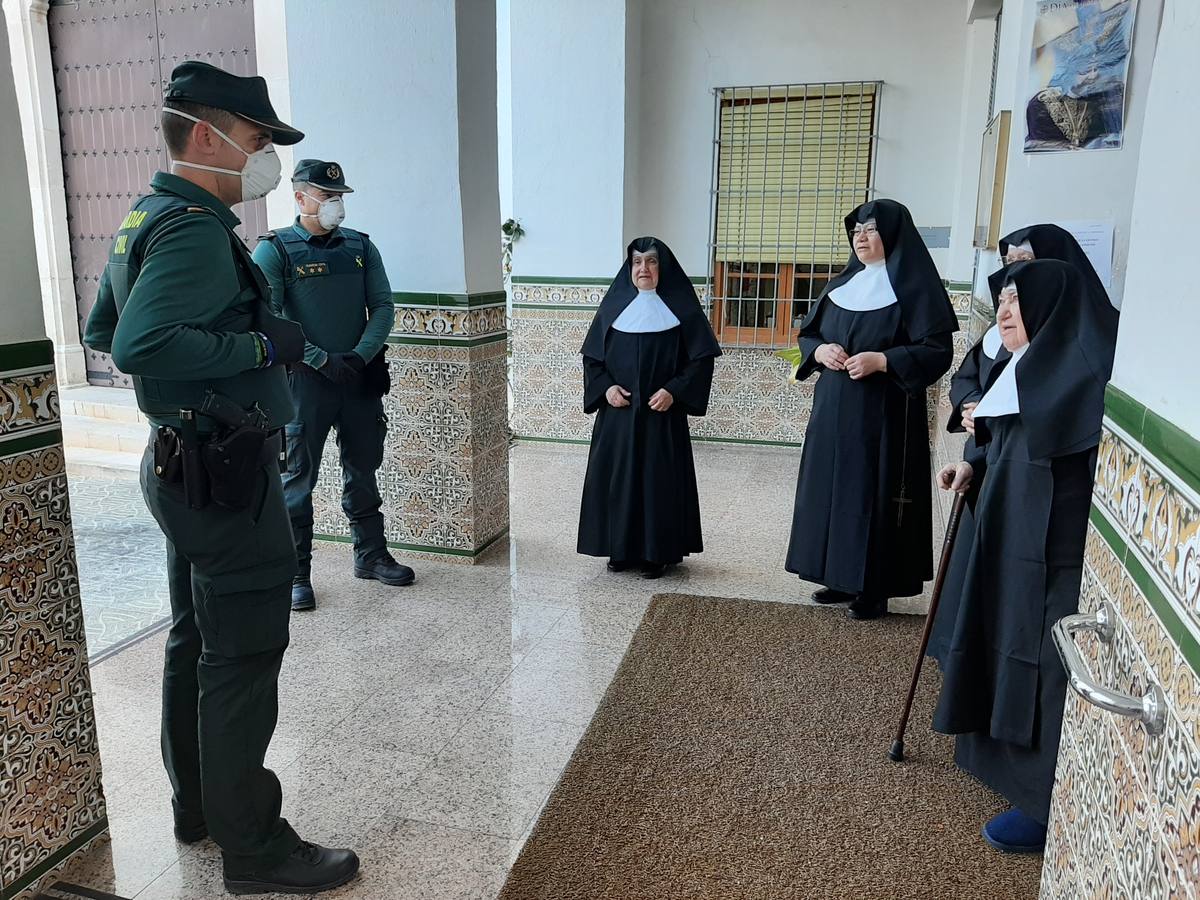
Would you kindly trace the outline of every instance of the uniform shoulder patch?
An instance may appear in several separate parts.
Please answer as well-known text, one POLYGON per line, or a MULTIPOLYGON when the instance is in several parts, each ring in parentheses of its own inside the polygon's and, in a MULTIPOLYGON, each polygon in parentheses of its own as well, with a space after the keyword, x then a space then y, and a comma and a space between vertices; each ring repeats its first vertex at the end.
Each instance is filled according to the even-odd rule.
POLYGON ((257 240, 262 241, 270 241, 278 239, 278 235, 273 231, 268 232, 258 236, 257 240))

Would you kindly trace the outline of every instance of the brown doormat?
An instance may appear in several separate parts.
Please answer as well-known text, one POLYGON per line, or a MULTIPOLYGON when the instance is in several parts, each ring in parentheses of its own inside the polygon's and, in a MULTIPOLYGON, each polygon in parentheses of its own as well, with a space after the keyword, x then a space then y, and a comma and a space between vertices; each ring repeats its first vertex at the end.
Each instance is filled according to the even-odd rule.
POLYGON ((933 664, 918 695, 907 743, 908 761, 899 765, 886 759, 923 622, 918 617, 894 616, 872 622, 853 622, 839 609, 679 595, 655 596, 602 702, 510 874, 499 900, 757 900, 761 898, 1036 898, 1042 858, 1002 856, 982 842, 980 826, 1006 804, 953 765, 953 741, 929 731, 937 678, 933 664))

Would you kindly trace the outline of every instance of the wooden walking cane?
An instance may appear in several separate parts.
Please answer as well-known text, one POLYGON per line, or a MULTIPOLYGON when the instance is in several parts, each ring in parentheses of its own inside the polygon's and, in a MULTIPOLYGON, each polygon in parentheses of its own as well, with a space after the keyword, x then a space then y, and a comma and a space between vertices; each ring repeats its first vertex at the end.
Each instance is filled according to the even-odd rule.
POLYGON ((918 685, 923 662, 926 653, 951 557, 966 497, 965 492, 956 495, 947 527, 935 583, 918 653, 913 669, 909 690, 895 737, 888 754, 891 760, 898 763, 904 761, 904 737, 918 685))

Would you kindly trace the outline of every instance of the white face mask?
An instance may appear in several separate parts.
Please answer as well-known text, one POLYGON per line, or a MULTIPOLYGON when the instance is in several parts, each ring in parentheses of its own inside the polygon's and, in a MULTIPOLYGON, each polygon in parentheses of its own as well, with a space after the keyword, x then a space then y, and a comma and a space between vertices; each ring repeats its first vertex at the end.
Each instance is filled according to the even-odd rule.
POLYGON ((332 230, 341 224, 346 215, 342 196, 335 196, 323 201, 303 191, 303 194, 318 203, 319 207, 317 215, 301 213, 301 218, 316 218, 320 227, 326 230, 332 230))
POLYGON ((165 112, 185 118, 197 123, 208 124, 210 128, 229 144, 244 154, 247 158, 246 164, 241 171, 209 166, 176 160, 171 161, 174 167, 186 167, 239 177, 242 185, 242 202, 248 202, 264 197, 277 187, 281 180, 282 166, 273 145, 269 145, 253 153, 248 152, 216 127, 183 111, 165 107, 165 112))

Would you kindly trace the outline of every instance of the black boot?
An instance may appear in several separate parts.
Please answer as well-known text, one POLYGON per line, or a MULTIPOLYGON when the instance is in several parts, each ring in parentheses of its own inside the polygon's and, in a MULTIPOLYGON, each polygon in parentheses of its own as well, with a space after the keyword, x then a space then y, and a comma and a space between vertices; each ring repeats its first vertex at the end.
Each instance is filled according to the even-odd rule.
POLYGON ((851 603, 848 610, 849 617, 856 620, 872 620, 888 614, 888 598, 869 598, 865 596, 860 596, 851 603))
POLYGON ((856 595, 835 590, 828 588, 823 588, 816 591, 811 595, 811 599, 816 603, 824 605, 853 602, 856 598, 856 595))
POLYGON ((610 559, 606 565, 607 570, 611 572, 618 573, 623 572, 632 567, 635 563, 610 559))
POLYGON ((649 580, 655 580, 661 578, 671 566, 673 564, 667 563, 663 563, 645 562, 642 568, 642 578, 649 580))
POLYGON ((229 893, 242 895, 271 893, 310 894, 329 890, 345 884, 354 878, 359 869, 359 859, 352 850, 328 849, 308 842, 302 842, 285 861, 269 871, 235 874, 225 870, 224 885, 229 893))
POLYGON ((293 611, 305 611, 315 609, 317 605, 314 592, 308 576, 297 576, 293 583, 291 595, 291 606, 293 611))
POLYGON ((406 586, 412 584, 415 579, 415 574, 411 568, 400 564, 387 552, 367 562, 355 565, 354 571, 355 577, 362 579, 373 579, 390 586, 406 586))

